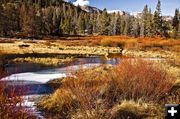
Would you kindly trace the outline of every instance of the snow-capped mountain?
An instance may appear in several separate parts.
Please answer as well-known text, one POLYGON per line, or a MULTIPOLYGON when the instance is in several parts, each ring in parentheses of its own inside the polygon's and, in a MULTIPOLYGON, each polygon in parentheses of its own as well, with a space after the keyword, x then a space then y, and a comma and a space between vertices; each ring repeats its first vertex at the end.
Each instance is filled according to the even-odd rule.
POLYGON ((142 12, 131 12, 130 15, 135 17, 136 18, 141 18, 142 16, 142 12))
POLYGON ((108 10, 107 12, 110 14, 115 13, 119 13, 121 15, 128 15, 129 17, 130 13, 125 11, 119 10, 108 10))

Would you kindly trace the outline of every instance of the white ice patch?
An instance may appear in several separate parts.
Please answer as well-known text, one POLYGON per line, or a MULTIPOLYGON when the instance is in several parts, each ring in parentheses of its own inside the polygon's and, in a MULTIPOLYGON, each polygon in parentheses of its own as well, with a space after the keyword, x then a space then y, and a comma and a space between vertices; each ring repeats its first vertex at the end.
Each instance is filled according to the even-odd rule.
POLYGON ((14 74, 4 78, 1 80, 14 81, 19 81, 17 80, 24 81, 29 81, 34 82, 45 83, 49 81, 50 80, 56 79, 59 78, 66 77, 66 74, 61 73, 51 74, 45 74, 31 73, 20 73, 18 74, 14 74))
POLYGON ((75 71, 81 69, 85 69, 91 67, 99 66, 101 64, 86 64, 82 65, 78 65, 70 66, 63 68, 59 68, 44 70, 36 72, 29 72, 23 73, 13 74, 7 77, 0 79, 3 81, 23 81, 28 82, 29 80, 32 84, 32 82, 37 83, 46 83, 51 80, 61 78, 66 77, 73 71, 75 71))

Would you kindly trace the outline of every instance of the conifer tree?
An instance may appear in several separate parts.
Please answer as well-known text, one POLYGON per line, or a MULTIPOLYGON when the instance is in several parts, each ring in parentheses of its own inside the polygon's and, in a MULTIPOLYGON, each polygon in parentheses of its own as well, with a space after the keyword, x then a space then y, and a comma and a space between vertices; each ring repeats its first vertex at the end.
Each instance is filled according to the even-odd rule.
POLYGON ((109 33, 109 24, 110 20, 107 12, 107 9, 104 9, 101 16, 101 20, 99 21, 101 21, 100 25, 101 23, 100 28, 100 34, 103 35, 108 35, 109 33))
POLYGON ((117 15, 116 28, 116 35, 120 35, 121 33, 121 17, 119 11, 117 15))
POLYGON ((141 30, 140 31, 141 37, 145 37, 147 35, 148 31, 147 30, 148 18, 148 14, 149 10, 148 12, 148 7, 146 4, 143 10, 142 20, 141 25, 141 30))
POLYGON ((149 12, 147 18, 147 22, 146 26, 147 24, 146 29, 146 34, 147 32, 146 36, 151 37, 153 34, 153 16, 151 12, 151 9, 149 9, 149 12))
POLYGON ((132 23, 131 36, 138 37, 140 34, 140 27, 138 19, 136 19, 134 18, 132 23))
POLYGON ((85 32, 86 25, 85 22, 84 15, 85 14, 81 13, 78 19, 78 31, 80 34, 84 34, 85 32))
POLYGON ((176 8, 175 13, 172 24, 173 28, 173 38, 177 39, 176 38, 178 37, 179 25, 180 21, 179 16, 179 10, 177 9, 176 8))
POLYGON ((160 0, 158 0, 158 5, 157 3, 156 11, 154 13, 153 23, 153 27, 154 35, 162 35, 162 22, 163 22, 161 14, 161 4, 160 0))

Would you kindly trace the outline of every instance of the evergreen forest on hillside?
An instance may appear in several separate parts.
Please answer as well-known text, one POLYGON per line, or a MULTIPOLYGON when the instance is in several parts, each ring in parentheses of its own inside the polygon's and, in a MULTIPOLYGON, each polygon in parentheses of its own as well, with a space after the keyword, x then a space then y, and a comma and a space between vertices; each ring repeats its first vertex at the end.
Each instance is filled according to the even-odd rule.
POLYGON ((168 21, 163 19, 161 11, 161 1, 159 0, 156 9, 153 13, 150 8, 146 4, 142 12, 141 17, 135 17, 125 13, 123 14, 117 13, 113 13, 109 14, 105 8, 102 12, 95 11, 91 13, 82 10, 80 6, 75 6, 71 3, 66 2, 62 0, 0 0, 0 37, 25 37, 40 38, 44 36, 52 36, 75 35, 126 35, 136 37, 151 37, 156 35, 166 37, 180 38, 180 14, 178 9, 175 10, 175 14, 173 20, 168 21))

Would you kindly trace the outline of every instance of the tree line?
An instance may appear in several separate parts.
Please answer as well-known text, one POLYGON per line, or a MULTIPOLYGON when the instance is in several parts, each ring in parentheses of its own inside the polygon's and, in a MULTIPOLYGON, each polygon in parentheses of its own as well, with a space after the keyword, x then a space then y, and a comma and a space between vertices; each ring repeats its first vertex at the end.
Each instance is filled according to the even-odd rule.
POLYGON ((33 37, 38 37, 60 35, 105 35, 126 35, 136 37, 151 37, 156 35, 166 37, 180 38, 180 14, 178 9, 176 9, 174 17, 172 21, 167 21, 163 19, 161 11, 161 4, 160 0, 158 0, 157 6, 154 14, 148 6, 148 5, 145 6, 140 17, 136 17, 126 14, 114 13, 108 14, 106 8, 101 12, 88 13, 82 10, 79 6, 75 7, 73 4, 65 2, 62 0, 0 0, 0 36, 4 37, 7 36, 33 37))

